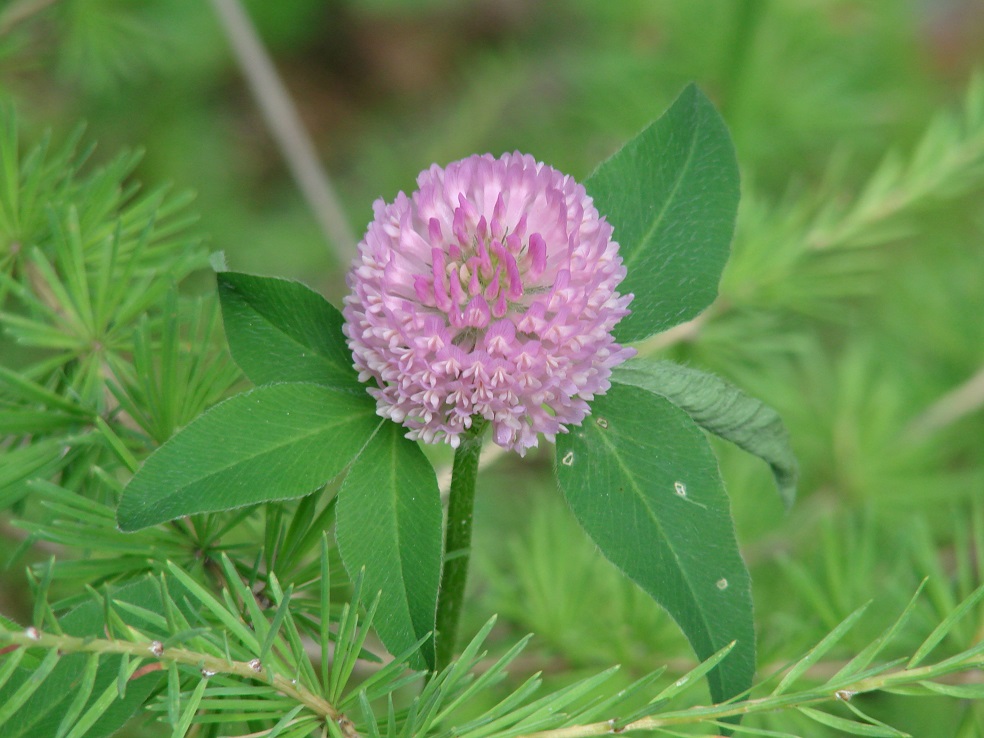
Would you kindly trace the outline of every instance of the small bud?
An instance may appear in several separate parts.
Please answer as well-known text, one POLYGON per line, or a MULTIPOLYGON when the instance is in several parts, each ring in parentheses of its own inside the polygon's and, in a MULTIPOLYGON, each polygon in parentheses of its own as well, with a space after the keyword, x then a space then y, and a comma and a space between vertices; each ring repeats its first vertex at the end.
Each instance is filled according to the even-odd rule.
POLYGON ((248 664, 251 669, 256 672, 261 672, 263 667, 261 662, 258 658, 250 661, 248 664))
POLYGON ((356 732, 354 723, 346 717, 343 716, 338 719, 337 724, 342 734, 345 738, 358 738, 358 733, 356 732))
POLYGON ((25 629, 25 636, 31 640, 37 641, 41 639, 41 635, 40 631, 35 627, 31 626, 25 629))
POLYGON ((159 641, 156 640, 151 642, 149 649, 152 654, 158 657, 162 656, 164 649, 163 644, 159 641))
POLYGON ((843 689, 835 691, 835 696, 837 699, 845 702, 850 701, 853 696, 858 692, 850 690, 843 689))
POLYGON ((205 668, 204 667, 201 671, 202 676, 207 679, 213 676, 215 676, 216 672, 205 668))

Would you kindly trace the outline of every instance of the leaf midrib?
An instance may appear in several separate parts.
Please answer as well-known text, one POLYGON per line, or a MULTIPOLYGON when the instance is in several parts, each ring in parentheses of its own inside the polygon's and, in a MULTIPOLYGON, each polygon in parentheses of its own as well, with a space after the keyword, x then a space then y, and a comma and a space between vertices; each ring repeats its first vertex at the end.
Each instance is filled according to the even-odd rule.
MULTIPOLYGON (((355 415, 349 415, 340 419, 335 423, 319 426, 316 430, 292 437, 288 440, 273 445, 255 454, 234 460, 203 475, 197 477, 173 489, 170 493, 158 498, 157 503, 170 499, 179 494, 194 484, 210 479, 216 475, 242 464, 262 457, 292 444, 346 424, 351 423, 362 417, 362 413, 355 415)), ((363 412, 367 416, 373 413, 363 412)), ((163 449, 167 443, 160 447, 163 449)))
POLYGON ((300 340, 280 327, 268 317, 266 313, 262 312, 255 306, 253 301, 247 295, 243 297, 242 303, 253 313, 263 320, 264 324, 272 328, 275 332, 284 337, 293 345, 311 352, 334 369, 338 371, 347 371, 352 368, 347 365, 337 363, 335 359, 323 353, 319 348, 304 343, 300 340))
MULTIPOLYGON (((678 570, 683 571, 682 561, 670 537, 666 535, 665 530, 658 518, 647 502, 646 498, 634 477, 623 462, 622 455, 605 435, 595 430, 595 434, 599 437, 612 453, 625 477, 629 482, 633 490, 662 536, 674 558, 677 564, 678 570)), ((712 642, 712 649, 714 646, 711 627, 705 616, 704 611, 700 606, 700 601, 689 579, 684 577, 684 581, 699 614, 702 622, 712 642)))
MULTIPOLYGON (((679 171, 669 195, 664 201, 662 208, 646 233, 641 239, 637 247, 624 259, 624 264, 627 269, 638 260, 644 251, 644 247, 652 240, 670 206, 673 202, 680 188, 682 181, 689 175, 696 149, 696 143, 703 123, 698 119, 697 125, 693 129, 689 141, 689 147, 684 164, 679 171)), ((693 110, 696 111, 698 100, 694 100, 693 110)))

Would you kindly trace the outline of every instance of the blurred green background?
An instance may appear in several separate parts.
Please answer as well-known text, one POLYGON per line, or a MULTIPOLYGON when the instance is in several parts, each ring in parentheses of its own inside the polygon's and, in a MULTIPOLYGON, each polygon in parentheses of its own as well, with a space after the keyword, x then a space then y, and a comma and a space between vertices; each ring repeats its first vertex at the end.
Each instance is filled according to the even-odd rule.
MULTIPOLYGON (((287 84, 342 201, 349 228, 361 235, 375 198, 412 190, 419 170, 478 152, 524 151, 579 179, 665 108, 688 81, 696 81, 718 105, 734 136, 743 176, 743 201, 734 251, 718 303, 698 322, 639 348, 714 370, 775 406, 787 420, 802 467, 801 499, 790 514, 783 513, 763 465, 722 444, 717 446, 755 588, 764 674, 794 657, 870 597, 877 599, 870 624, 846 640, 842 656, 862 648, 930 574, 929 594, 909 640, 916 645, 948 606, 984 580, 984 89, 971 81, 984 58, 984 4, 976 0, 542 0, 256 0, 245 3, 287 84)), ((145 149, 138 179, 196 191, 201 231, 235 270, 298 278, 340 302, 346 265, 324 239, 274 145, 210 4, 196 0, 10 0, 0 5, 0 97, 15 105, 28 140, 51 128, 59 139, 83 120, 101 162, 123 147, 145 149)), ((633 675, 690 655, 672 623, 593 552, 551 487, 549 449, 530 458, 492 459, 480 492, 471 629, 498 611, 502 636, 538 632, 530 666, 565 675, 621 661, 633 675)), ((864 707, 916 735, 984 735, 984 712, 975 702, 893 701, 878 696, 864 707)), ((984 609, 978 609, 953 648, 984 638, 984 609)), ((794 730, 794 717, 772 724, 794 730)))

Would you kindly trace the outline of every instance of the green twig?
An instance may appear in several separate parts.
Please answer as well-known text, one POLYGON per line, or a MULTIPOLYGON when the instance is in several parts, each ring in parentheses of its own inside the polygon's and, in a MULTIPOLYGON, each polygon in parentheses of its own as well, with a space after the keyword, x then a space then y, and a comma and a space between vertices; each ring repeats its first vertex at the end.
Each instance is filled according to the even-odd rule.
POLYGON ((438 603, 436 625, 436 665, 438 672, 450 663, 454 655, 456 637, 465 591, 470 552, 475 491, 484 432, 487 424, 484 419, 474 418, 472 428, 465 433, 455 454, 452 473, 445 540, 444 566, 438 603))
POLYGON ((916 685, 954 672, 979 670, 984 667, 980 647, 975 647, 960 657, 948 659, 933 665, 912 669, 901 668, 875 675, 801 691, 709 706, 698 706, 647 717, 621 726, 614 720, 542 731, 521 735, 516 738, 586 738, 618 732, 649 731, 686 725, 705 724, 730 718, 796 708, 828 702, 850 701, 855 695, 916 685))
POLYGON ((248 662, 231 660, 181 648, 165 647, 160 641, 144 641, 144 635, 132 630, 135 641, 111 639, 84 638, 41 632, 33 627, 22 632, 0 631, 0 643, 7 643, 14 647, 41 648, 65 654, 85 653, 105 655, 125 655, 131 658, 146 659, 159 664, 159 668, 151 669, 145 667, 136 671, 138 675, 165 668, 170 662, 199 669, 204 679, 217 674, 233 675, 245 679, 254 679, 264 681, 282 694, 296 701, 318 716, 336 722, 346 738, 357 738, 351 722, 329 702, 288 676, 272 673, 258 658, 248 662))

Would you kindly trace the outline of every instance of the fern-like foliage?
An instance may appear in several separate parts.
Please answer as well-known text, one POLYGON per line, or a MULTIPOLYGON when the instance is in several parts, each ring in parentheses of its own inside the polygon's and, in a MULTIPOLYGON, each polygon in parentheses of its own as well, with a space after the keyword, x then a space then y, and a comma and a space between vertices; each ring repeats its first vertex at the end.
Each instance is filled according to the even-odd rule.
POLYGON ((48 576, 41 581, 32 625, 21 629, 6 621, 0 627, 0 728, 5 736, 53 735, 59 738, 108 735, 142 705, 177 738, 206 729, 211 736, 264 735, 400 738, 431 736, 438 738, 572 738, 627 731, 655 731, 674 736, 707 725, 754 735, 777 735, 724 722, 734 717, 788 711, 851 734, 875 736, 906 735, 869 715, 855 702, 874 691, 981 699, 984 689, 972 676, 984 667, 984 642, 926 663, 963 617, 979 611, 984 585, 956 605, 906 658, 884 659, 916 610, 923 587, 888 628, 830 676, 817 683, 810 672, 857 625, 867 606, 853 612, 803 656, 753 689, 751 695, 718 705, 694 706, 684 699, 729 652, 730 646, 668 683, 661 668, 625 686, 611 687, 617 666, 557 689, 545 690, 538 674, 506 689, 497 703, 489 707, 487 693, 500 687, 530 638, 523 639, 490 661, 485 644, 495 620, 488 621, 452 665, 430 676, 406 668, 414 648, 383 664, 365 648, 378 597, 367 606, 358 580, 339 612, 333 607, 330 589, 330 545, 322 539, 319 586, 301 596, 272 577, 264 606, 227 556, 220 560, 214 575, 224 583, 216 595, 188 571, 170 562, 155 574, 117 589, 91 590, 87 601, 59 618, 45 598, 48 576), (972 675, 970 682, 953 681, 962 674, 972 675), (401 696, 414 684, 416 696, 401 696), (314 608, 300 602, 315 596, 314 608))
POLYGON ((189 227, 195 220, 187 211, 190 195, 173 196, 163 187, 143 194, 131 176, 140 156, 127 152, 100 166, 87 166, 93 149, 80 147, 80 132, 56 148, 47 140, 27 150, 20 143, 16 118, 9 108, 0 111, 0 342, 5 360, 0 370, 0 444, 0 505, 7 507, 26 495, 25 480, 73 469, 68 487, 84 489, 85 469, 105 465, 107 454, 132 471, 138 458, 223 395, 240 375, 219 346, 219 319, 214 299, 178 297, 175 285, 207 264, 207 255, 189 227))

